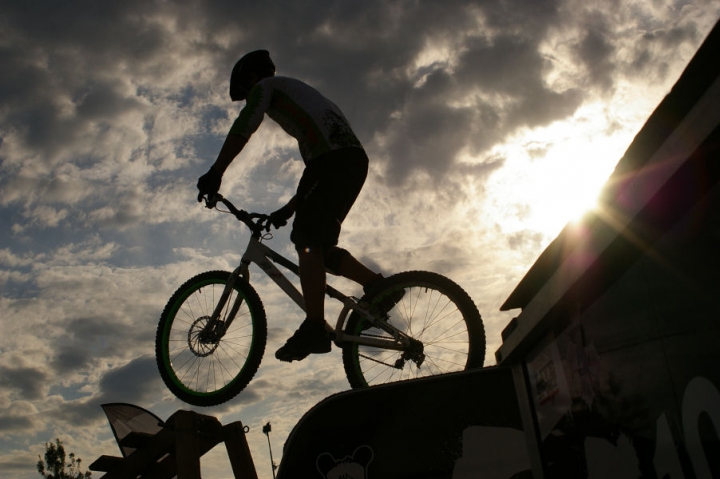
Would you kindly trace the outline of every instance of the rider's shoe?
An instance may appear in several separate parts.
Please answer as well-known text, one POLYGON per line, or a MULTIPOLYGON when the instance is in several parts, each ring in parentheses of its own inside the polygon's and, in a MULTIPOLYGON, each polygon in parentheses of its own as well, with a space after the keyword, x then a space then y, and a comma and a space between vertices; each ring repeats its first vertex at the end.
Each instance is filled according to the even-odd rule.
POLYGON ((286 362, 299 361, 306 358, 310 354, 321 354, 331 352, 331 339, 324 320, 305 319, 296 332, 286 342, 286 344, 276 351, 275 355, 277 359, 286 362))
MULTIPOLYGON (((405 289, 399 289, 392 292, 378 301, 375 301, 372 307, 373 312, 387 321, 389 312, 402 300, 405 294, 405 289)), ((365 289, 366 295, 372 296, 375 290, 381 287, 380 281, 372 284, 365 289)), ((375 327, 368 322, 363 325, 362 331, 375 327)))

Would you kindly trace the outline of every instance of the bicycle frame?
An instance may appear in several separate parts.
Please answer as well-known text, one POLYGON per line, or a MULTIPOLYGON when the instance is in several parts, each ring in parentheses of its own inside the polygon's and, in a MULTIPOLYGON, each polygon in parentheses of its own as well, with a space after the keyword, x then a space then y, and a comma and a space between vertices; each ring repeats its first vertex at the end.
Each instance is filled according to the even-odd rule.
MULTIPOLYGON (((343 308, 340 313, 334 329, 335 342, 352 342, 368 346, 403 351, 408 350, 412 343, 412 339, 396 328, 384 321, 378 321, 377 317, 356 299, 345 295, 328 284, 326 291, 328 296, 343 303, 343 308), (393 339, 362 337, 342 332, 348 314, 351 310, 355 310, 367 318, 371 323, 392 335, 393 339)), ((216 323, 230 295, 235 281, 241 278, 250 282, 249 265, 253 262, 272 280, 305 312, 305 304, 303 295, 276 265, 282 266, 299 277, 299 267, 294 263, 262 243, 259 235, 253 234, 243 255, 240 264, 233 272, 209 321, 209 326, 216 323)), ((242 303, 242 298, 237 296, 222 330, 226 330, 232 322, 242 303)))

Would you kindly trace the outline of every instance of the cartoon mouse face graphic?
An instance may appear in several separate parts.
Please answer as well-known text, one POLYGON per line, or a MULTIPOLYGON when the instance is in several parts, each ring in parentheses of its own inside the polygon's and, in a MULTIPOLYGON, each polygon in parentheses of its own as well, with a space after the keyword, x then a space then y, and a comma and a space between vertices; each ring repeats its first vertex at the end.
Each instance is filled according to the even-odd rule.
POLYGON ((316 463, 317 469, 325 479, 368 479, 367 472, 368 465, 372 460, 374 455, 372 449, 366 445, 357 447, 352 455, 336 460, 330 453, 324 453, 318 456, 316 463))

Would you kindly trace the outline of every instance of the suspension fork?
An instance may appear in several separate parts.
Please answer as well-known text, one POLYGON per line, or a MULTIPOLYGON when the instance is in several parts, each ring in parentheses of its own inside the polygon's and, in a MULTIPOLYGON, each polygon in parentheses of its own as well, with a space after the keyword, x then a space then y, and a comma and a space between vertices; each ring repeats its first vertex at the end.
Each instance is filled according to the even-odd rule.
POLYGON ((233 290, 236 282, 240 280, 249 280, 249 262, 242 261, 240 265, 232 272, 227 282, 219 300, 203 332, 211 334, 214 338, 218 338, 222 337, 230 326, 237 314, 243 302, 242 296, 238 294, 224 320, 221 320, 220 317, 233 290))

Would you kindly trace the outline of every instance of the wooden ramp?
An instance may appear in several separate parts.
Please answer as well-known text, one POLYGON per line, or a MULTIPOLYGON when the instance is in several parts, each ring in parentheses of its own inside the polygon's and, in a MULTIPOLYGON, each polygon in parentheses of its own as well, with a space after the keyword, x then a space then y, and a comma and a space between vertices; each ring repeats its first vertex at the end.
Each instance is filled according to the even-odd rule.
POLYGON ((224 426, 214 417, 204 415, 191 411, 179 410, 164 423, 158 432, 153 434, 136 431, 132 431, 117 441, 122 450, 135 449, 125 457, 102 455, 89 466, 90 471, 106 472, 101 479, 139 479, 143 478, 168 479, 175 477, 179 479, 197 479, 201 477, 200 458, 219 443, 224 441, 235 479, 257 479, 257 475, 245 435, 245 430, 240 420, 224 426))

